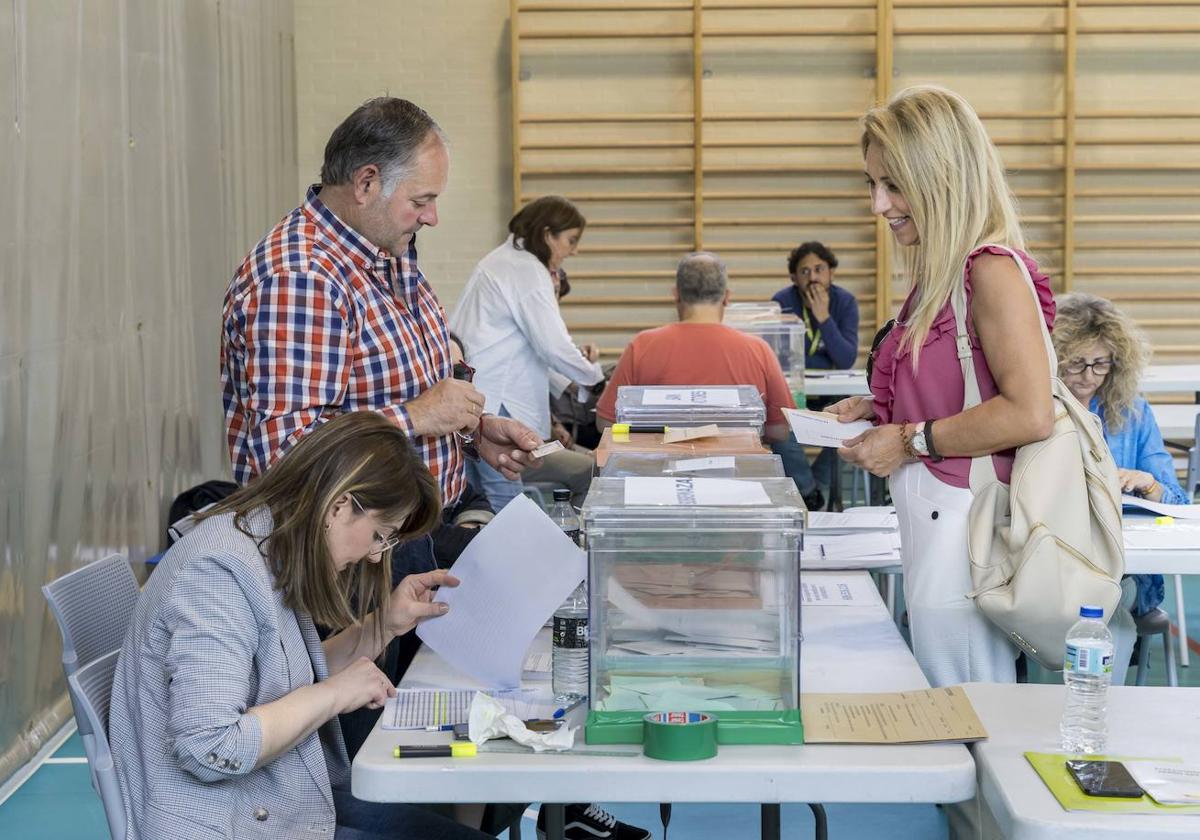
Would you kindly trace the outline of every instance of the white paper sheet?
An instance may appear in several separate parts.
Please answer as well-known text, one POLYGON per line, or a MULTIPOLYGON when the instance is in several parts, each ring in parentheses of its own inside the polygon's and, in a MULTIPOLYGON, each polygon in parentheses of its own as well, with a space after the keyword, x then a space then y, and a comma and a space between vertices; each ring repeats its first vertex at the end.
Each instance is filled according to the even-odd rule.
POLYGON ((519 494, 473 539, 450 571, 462 581, 460 587, 440 589, 434 599, 449 604, 449 613, 418 625, 417 635, 450 665, 490 687, 511 688, 520 684, 525 654, 539 629, 586 575, 586 561, 584 553, 528 498, 519 494))
POLYGON ((860 574, 851 576, 819 573, 801 575, 801 603, 806 606, 866 606, 881 603, 881 598, 870 577, 860 574))
POLYGON ((624 499, 626 505, 699 505, 770 505, 770 500, 761 482, 732 479, 673 477, 625 477, 624 482, 624 499))
POLYGON ((647 389, 643 391, 642 402, 643 406, 668 406, 672 405, 693 406, 739 406, 739 392, 733 388, 676 388, 674 389, 647 389))
POLYGON ((841 512, 809 511, 807 525, 809 531, 822 530, 852 531, 859 530, 896 530, 899 525, 894 507, 875 506, 869 507, 850 508, 841 512))
POLYGON ((1176 504, 1168 504, 1156 502, 1130 495, 1121 495, 1122 505, 1141 509, 1161 515, 1167 515, 1177 519, 1200 519, 1200 505, 1176 504))
POLYGON ((1143 760, 1126 760, 1122 762, 1127 770, 1141 788, 1153 799, 1161 805, 1200 805, 1200 766, 1168 763, 1163 761, 1143 760))
POLYGON ((823 412, 783 408, 783 412, 796 439, 802 445, 829 447, 841 447, 845 440, 855 437, 874 426, 870 421, 864 420, 841 423, 834 414, 823 412))
POLYGON ((856 561, 868 561, 862 568, 872 568, 898 561, 900 545, 899 533, 895 532, 869 533, 842 535, 818 535, 810 532, 806 537, 801 557, 802 565, 813 567, 824 566, 828 568, 860 568, 856 561))
POLYGON ((1128 527, 1123 529, 1123 539, 1126 550, 1187 550, 1200 549, 1200 527, 1196 527, 1195 522, 1186 525, 1180 524, 1132 528, 1128 527))
POLYGON ((711 470, 730 470, 735 468, 735 456, 719 456, 715 457, 686 459, 676 461, 664 472, 695 472, 711 470))

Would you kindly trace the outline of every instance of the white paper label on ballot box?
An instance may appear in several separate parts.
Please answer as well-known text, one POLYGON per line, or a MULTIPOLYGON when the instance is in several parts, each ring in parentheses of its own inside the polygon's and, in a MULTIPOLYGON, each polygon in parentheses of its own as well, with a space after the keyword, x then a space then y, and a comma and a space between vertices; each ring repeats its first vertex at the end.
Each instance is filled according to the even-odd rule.
POLYGON ((715 388, 692 388, 688 389, 647 389, 642 394, 642 406, 739 406, 738 390, 730 388, 721 389, 715 388))
POLYGON ((679 506, 770 505, 770 500, 761 482, 727 479, 679 477, 625 477, 624 482, 624 499, 626 505, 666 505, 679 506))

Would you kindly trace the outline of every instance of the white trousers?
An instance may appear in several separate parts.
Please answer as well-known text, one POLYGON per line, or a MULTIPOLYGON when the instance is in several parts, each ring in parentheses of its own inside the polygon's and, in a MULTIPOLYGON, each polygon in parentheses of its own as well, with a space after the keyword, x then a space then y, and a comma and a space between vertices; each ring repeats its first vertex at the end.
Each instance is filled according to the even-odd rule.
POLYGON ((967 520, 972 498, 970 489, 952 487, 939 480, 920 462, 902 465, 888 481, 899 522, 905 598, 914 655, 932 686, 937 687, 970 682, 1015 682, 1016 647, 976 607, 968 595, 972 588, 967 549, 967 520))

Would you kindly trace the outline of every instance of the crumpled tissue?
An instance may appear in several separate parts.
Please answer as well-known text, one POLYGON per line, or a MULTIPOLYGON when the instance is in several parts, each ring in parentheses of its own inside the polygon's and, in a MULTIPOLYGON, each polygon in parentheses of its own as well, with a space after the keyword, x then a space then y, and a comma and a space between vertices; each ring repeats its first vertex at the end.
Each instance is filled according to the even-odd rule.
POLYGON ((535 752, 568 750, 573 746, 577 727, 561 727, 553 732, 534 732, 529 730, 521 719, 507 711, 499 701, 481 692, 475 692, 469 711, 468 730, 470 740, 478 746, 488 739, 507 736, 516 743, 532 748, 535 752))

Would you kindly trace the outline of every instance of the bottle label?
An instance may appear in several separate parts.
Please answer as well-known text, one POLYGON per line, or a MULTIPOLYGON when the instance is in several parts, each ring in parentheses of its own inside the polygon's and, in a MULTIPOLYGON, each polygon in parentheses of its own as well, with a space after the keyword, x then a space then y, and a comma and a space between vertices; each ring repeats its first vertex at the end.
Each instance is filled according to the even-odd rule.
POLYGON ((570 618, 555 616, 553 620, 553 646, 557 648, 579 649, 588 647, 588 617, 570 618))
POLYGON ((1079 674, 1092 674, 1096 675, 1111 674, 1113 654, 1111 650, 1101 646, 1086 646, 1067 644, 1064 665, 1064 670, 1079 674))

